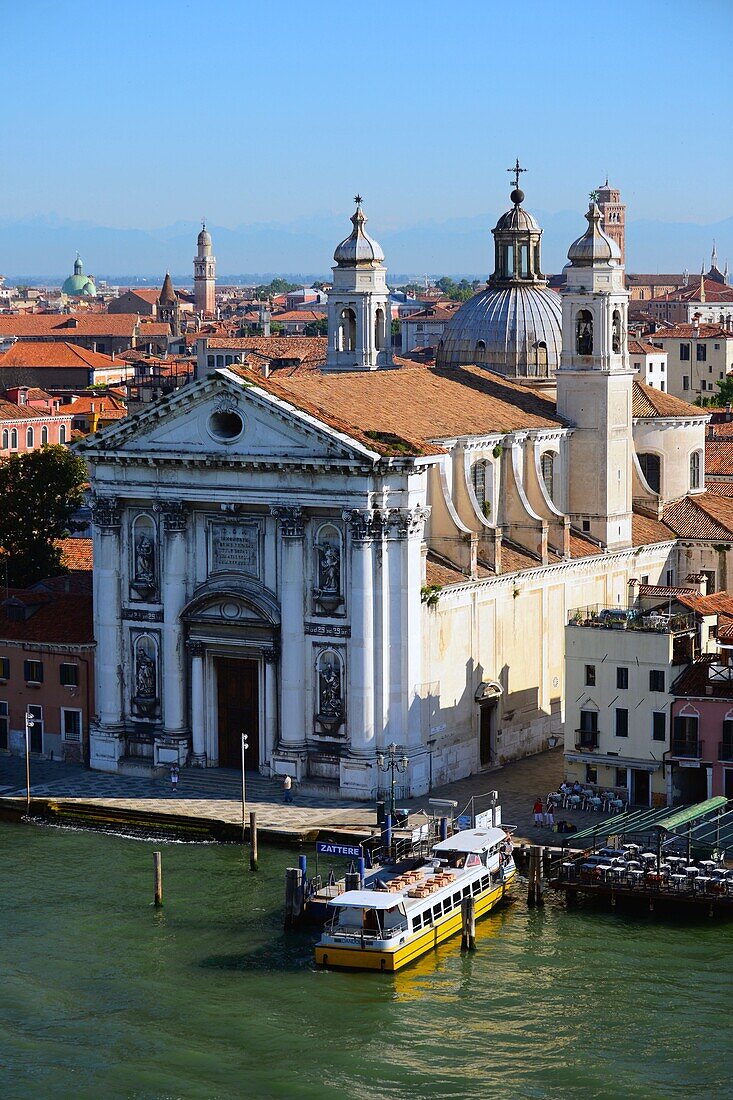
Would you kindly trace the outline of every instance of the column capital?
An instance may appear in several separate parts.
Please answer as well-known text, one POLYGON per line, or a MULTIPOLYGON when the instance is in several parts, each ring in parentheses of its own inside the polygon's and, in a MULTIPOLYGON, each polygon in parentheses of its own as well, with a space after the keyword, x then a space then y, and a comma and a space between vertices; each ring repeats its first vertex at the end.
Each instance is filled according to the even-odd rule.
POLYGON ((277 661, 280 656, 280 646, 275 644, 262 650, 262 655, 265 662, 271 664, 277 661))
POLYGON ((185 502, 175 501, 168 501, 154 504, 153 510, 163 516, 164 528, 167 533, 182 533, 186 527, 188 516, 188 506, 185 502))
POLYGON ((292 539, 304 537, 305 519, 301 506, 271 506, 270 513, 280 521, 280 531, 283 538, 288 538, 292 539))
POLYGON ((192 658, 202 658, 205 651, 205 646, 202 641, 189 639, 186 644, 189 650, 189 652, 192 658))
POLYGON ((342 511, 342 518, 350 527, 352 542, 364 544, 369 542, 379 535, 381 528, 380 514, 374 509, 361 510, 353 509, 342 511))
POLYGON ((112 496, 105 496, 94 494, 91 501, 91 509, 93 522, 98 528, 111 530, 120 528, 121 520, 121 510, 119 498, 112 496))
POLYGON ((419 506, 411 509, 390 509, 389 518, 389 537, 396 539, 405 539, 417 536, 422 536, 424 525, 430 513, 430 508, 419 506))

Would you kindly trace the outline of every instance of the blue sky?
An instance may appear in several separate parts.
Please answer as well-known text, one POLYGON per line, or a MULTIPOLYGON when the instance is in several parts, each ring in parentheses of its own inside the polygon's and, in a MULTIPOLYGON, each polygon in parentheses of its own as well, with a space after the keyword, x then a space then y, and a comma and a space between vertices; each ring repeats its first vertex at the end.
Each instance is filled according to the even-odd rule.
POLYGON ((0 215, 7 220, 47 215, 123 228, 150 229, 205 216, 217 226, 303 222, 349 214, 354 192, 364 194, 373 229, 393 231, 419 223, 499 213, 507 203, 507 168, 518 154, 529 170, 523 180, 528 206, 548 212, 584 208, 588 191, 608 174, 629 203, 629 218, 713 223, 730 217, 733 167, 726 90, 733 26, 732 0, 618 0, 612 5, 550 0, 465 0, 453 5, 427 0, 418 4, 325 2, 262 4, 207 0, 196 4, 155 0, 80 6, 39 1, 4 6, 3 31, 0 215))

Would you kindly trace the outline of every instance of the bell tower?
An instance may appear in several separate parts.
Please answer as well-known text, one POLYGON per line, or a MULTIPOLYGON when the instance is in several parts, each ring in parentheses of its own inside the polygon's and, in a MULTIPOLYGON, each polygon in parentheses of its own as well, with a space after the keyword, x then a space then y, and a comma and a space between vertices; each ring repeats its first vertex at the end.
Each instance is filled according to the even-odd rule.
POLYGON ((194 259, 194 288, 195 308, 198 313, 204 316, 214 316, 215 309, 216 260, 212 253, 212 240, 204 222, 197 238, 197 255, 194 259))
POLYGON ((328 350, 325 370, 372 370, 392 365, 391 342, 391 311, 382 247, 367 234, 364 227, 367 220, 362 208, 362 198, 357 194, 355 212, 351 219, 353 228, 351 234, 338 245, 334 253, 333 286, 328 298, 328 350))
POLYGON ((620 251, 620 263, 625 266, 625 222, 626 204, 621 201, 620 191, 609 186, 608 176, 603 186, 598 189, 598 206, 600 210, 602 219, 602 229, 617 245, 620 251))
POLYGON ((601 228, 601 214, 594 191, 586 217, 589 229, 569 247, 562 307, 562 355, 557 377, 557 411, 573 425, 569 458, 569 511, 572 527, 590 535, 611 550, 631 546, 633 436, 632 432, 632 385, 635 372, 630 364, 627 345, 627 321, 628 299, 620 250, 614 240, 601 228))

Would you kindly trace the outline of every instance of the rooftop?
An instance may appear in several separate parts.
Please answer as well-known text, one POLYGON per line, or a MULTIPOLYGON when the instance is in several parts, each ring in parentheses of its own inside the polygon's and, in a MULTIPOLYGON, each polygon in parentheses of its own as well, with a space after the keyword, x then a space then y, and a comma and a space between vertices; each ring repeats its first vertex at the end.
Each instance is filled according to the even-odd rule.
POLYGON ((633 383, 632 398, 632 416, 636 419, 646 419, 691 418, 708 420, 710 416, 709 412, 671 395, 651 387, 635 378, 633 383))
POLYGON ((571 609, 568 614, 568 625, 573 627, 603 629, 617 629, 659 634, 669 634, 688 633, 695 630, 695 615, 690 613, 680 614, 669 613, 661 610, 647 610, 636 607, 606 606, 597 604, 571 609))

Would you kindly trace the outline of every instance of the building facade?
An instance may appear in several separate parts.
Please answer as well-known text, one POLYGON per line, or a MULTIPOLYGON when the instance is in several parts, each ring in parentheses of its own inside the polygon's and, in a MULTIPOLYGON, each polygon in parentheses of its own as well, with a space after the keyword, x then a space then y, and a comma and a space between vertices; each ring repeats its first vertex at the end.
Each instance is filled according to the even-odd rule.
POLYGON ((216 260, 212 251, 212 240, 204 222, 197 238, 197 254, 193 261, 194 269, 194 299, 196 312, 203 317, 211 317, 215 315, 216 309, 215 293, 216 287, 216 260))

